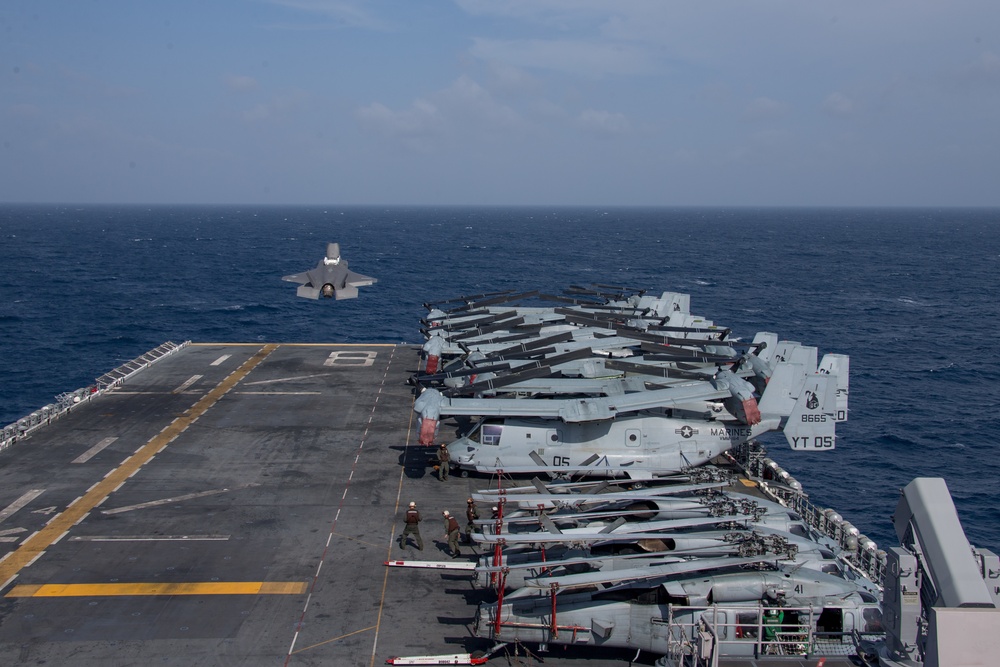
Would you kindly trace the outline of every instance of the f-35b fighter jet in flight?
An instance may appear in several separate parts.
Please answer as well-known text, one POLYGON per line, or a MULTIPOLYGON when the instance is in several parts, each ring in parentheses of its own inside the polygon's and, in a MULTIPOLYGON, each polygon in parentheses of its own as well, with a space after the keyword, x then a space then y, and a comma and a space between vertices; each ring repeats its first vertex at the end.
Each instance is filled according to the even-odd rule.
POLYGON ((306 272, 285 276, 281 279, 286 281, 298 283, 297 296, 316 300, 320 297, 342 299, 358 297, 358 287, 372 285, 378 279, 350 271, 346 260, 342 259, 338 243, 328 243, 326 253, 323 259, 319 261, 315 268, 306 272))

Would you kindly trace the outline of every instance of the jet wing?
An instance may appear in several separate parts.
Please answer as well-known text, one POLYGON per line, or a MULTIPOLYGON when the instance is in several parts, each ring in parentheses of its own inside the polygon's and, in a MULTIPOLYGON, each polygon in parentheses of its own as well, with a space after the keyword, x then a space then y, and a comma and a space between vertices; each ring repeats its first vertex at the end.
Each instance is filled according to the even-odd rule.
POLYGON ((294 282, 300 284, 305 284, 309 282, 309 272, 304 272, 281 277, 284 282, 285 281, 294 282))
POLYGON ((369 286, 377 282, 376 278, 357 273, 349 270, 346 279, 346 284, 355 288, 365 286, 369 286))

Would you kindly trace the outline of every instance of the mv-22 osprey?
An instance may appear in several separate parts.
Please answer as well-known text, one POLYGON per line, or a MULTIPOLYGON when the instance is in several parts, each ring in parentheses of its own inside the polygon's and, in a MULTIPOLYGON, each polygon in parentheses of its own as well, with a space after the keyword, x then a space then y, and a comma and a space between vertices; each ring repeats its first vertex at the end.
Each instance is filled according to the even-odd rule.
POLYGON ((553 475, 586 475, 648 479, 701 465, 734 447, 772 430, 782 430, 793 450, 832 450, 835 446, 835 422, 847 420, 848 356, 827 354, 817 366, 816 349, 778 340, 774 334, 757 334, 775 340, 765 360, 771 367, 770 379, 761 393, 731 370, 720 369, 702 379, 652 384, 657 388, 628 391, 627 377, 610 393, 607 380, 593 382, 594 392, 606 394, 580 397, 581 383, 574 383, 574 398, 450 398, 433 388, 424 389, 413 406, 421 418, 421 434, 432 434, 442 416, 479 416, 479 421, 462 437, 448 445, 452 463, 466 470, 513 473, 543 471, 553 475))

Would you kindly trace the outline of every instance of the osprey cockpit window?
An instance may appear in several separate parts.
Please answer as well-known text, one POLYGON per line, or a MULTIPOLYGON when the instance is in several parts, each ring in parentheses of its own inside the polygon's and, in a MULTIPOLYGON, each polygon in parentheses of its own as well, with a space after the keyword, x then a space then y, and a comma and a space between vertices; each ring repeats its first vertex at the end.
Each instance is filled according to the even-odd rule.
POLYGON ((479 440, 482 445, 499 445, 503 428, 503 424, 495 424, 485 423, 480 430, 480 436, 479 440))

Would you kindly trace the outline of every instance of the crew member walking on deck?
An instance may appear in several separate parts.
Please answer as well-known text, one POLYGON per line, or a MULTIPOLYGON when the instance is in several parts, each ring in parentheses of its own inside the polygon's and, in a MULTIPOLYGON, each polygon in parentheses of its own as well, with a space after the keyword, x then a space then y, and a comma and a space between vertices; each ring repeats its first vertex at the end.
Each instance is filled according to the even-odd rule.
POLYGON ((476 529, 475 521, 479 518, 478 510, 473 499, 471 497, 467 499, 467 506, 466 513, 467 517, 466 536, 466 543, 471 544, 473 541, 472 534, 476 529))
POLYGON ((443 513, 445 529, 445 536, 447 540, 449 552, 454 559, 461 555, 459 548, 460 530, 458 522, 455 517, 451 516, 449 510, 444 510, 443 513))
POLYGON ((420 514, 416 507, 416 502, 410 502, 404 517, 404 528, 400 538, 400 548, 405 549, 408 543, 408 535, 412 534, 415 536, 418 550, 423 550, 423 543, 418 524, 421 520, 420 514))
POLYGON ((448 479, 450 466, 450 453, 445 443, 442 443, 437 452, 437 456, 439 463, 438 472, 439 480, 444 481, 448 479))

